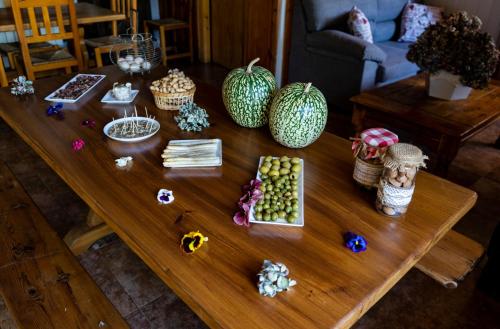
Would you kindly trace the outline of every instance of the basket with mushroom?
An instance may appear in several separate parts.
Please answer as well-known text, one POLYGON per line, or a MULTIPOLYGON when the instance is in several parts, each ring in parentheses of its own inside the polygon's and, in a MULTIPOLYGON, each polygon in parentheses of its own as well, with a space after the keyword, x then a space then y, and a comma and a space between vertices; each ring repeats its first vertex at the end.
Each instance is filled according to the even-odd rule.
POLYGON ((156 106, 160 109, 165 110, 177 110, 184 104, 192 103, 196 88, 194 82, 181 71, 177 69, 172 69, 168 71, 168 75, 161 79, 154 81, 150 87, 150 89, 154 97, 156 106))

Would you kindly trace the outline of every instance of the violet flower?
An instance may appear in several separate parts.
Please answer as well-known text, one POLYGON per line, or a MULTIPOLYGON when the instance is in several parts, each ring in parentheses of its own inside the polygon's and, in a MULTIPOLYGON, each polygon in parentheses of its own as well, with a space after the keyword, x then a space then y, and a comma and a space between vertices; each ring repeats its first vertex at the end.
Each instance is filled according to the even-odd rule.
POLYGON ((344 234, 344 243, 347 248, 356 253, 364 251, 367 249, 367 242, 363 236, 356 234, 352 232, 348 232, 344 234))
POLYGON ((242 189, 244 194, 239 200, 238 205, 239 209, 233 217, 233 221, 238 225, 250 226, 249 221, 250 210, 257 202, 263 198, 263 194, 260 189, 261 181, 257 180, 253 180, 248 184, 243 186, 242 189))
POLYGON ((60 120, 64 119, 64 115, 62 111, 63 105, 63 103, 54 103, 56 104, 50 105, 48 107, 46 112, 47 116, 56 116, 56 118, 60 120))

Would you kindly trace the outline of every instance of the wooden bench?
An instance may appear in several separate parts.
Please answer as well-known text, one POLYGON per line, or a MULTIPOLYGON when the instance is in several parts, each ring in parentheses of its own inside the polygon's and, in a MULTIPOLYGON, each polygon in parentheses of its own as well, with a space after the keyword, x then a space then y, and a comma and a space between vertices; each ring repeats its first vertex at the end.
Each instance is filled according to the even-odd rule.
POLYGON ((32 201, 5 165, 0 163, 0 292, 11 315, 19 328, 41 328, 45 329, 60 328, 68 329, 75 328, 129 328, 118 312, 85 271, 66 246, 48 224, 32 201))

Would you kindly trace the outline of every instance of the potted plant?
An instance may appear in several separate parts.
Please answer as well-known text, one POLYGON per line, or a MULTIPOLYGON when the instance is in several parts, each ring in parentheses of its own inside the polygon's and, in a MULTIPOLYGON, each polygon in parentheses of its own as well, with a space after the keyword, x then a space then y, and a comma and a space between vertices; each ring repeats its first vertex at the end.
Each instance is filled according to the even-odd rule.
POLYGON ((415 63, 423 70, 429 72, 429 96, 447 100, 466 99, 470 93, 471 88, 480 89, 487 87, 489 81, 496 69, 499 53, 490 34, 480 31, 482 23, 478 17, 469 15, 465 12, 457 12, 430 26, 409 49, 407 56, 408 60, 415 63))

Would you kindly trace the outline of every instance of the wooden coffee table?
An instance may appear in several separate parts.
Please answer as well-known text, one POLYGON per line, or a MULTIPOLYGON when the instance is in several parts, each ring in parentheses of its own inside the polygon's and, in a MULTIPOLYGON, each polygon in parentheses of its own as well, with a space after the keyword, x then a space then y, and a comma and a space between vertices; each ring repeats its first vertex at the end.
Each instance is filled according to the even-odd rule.
POLYGON ((354 104, 352 120, 357 133, 367 128, 381 126, 411 134, 413 138, 412 143, 423 147, 425 152, 432 152, 430 170, 438 175, 446 176, 448 168, 458 151, 464 142, 493 123, 500 116, 500 81, 492 81, 487 89, 481 90, 473 90, 468 99, 457 101, 448 101, 440 100, 427 96, 424 75, 420 75, 363 93, 350 99, 354 104))
POLYGON ((352 181, 353 162, 349 142, 326 132, 312 146, 294 151, 274 142, 267 128, 246 130, 233 123, 223 106, 219 89, 198 82, 195 101, 209 112, 211 127, 200 133, 186 133, 179 130, 173 120, 174 112, 156 110, 152 96, 147 88, 152 81, 164 75, 166 71, 162 66, 151 75, 131 77, 120 72, 112 66, 94 72, 108 75, 106 79, 76 104, 64 106, 65 119, 61 120, 45 115, 48 104, 43 98, 69 79, 68 75, 35 81, 36 96, 13 97, 7 88, 0 89, 0 115, 158 276, 210 326, 217 328, 346 328, 352 325, 427 253, 474 204, 477 196, 473 191, 427 173, 419 173, 414 198, 405 217, 397 220, 378 214, 375 210, 373 195, 359 189, 352 181), (248 228, 235 225, 232 220, 243 184, 255 177, 260 155, 294 155, 304 159, 305 225, 302 229, 255 224, 248 228), (126 107, 129 111, 134 107, 103 105, 99 101, 115 81, 130 81, 140 92, 135 101, 140 112, 144 106, 161 122, 161 131, 150 140, 135 144, 125 144, 109 140, 102 133, 103 126, 113 118, 120 117, 126 107), (201 169, 167 169, 162 167, 161 153, 169 140, 181 138, 221 138, 223 145, 223 167, 201 169), (299 283, 289 291, 272 298, 260 296, 256 286, 256 275, 265 259, 282 262, 290 268, 290 276, 299 283), (182 234, 198 230, 209 237, 208 243, 193 255, 184 255, 179 246, 182 234), (363 235, 368 241, 368 250, 356 255, 343 246, 343 235, 347 230, 363 235), (156 193, 161 188, 171 189, 176 197, 172 204, 164 206, 157 204, 156 193), (133 155, 133 165, 126 169, 116 168, 114 160, 119 157, 133 155), (71 144, 75 138, 83 138, 87 146, 80 152, 73 151, 71 144), (80 125, 84 119, 95 119, 96 127, 92 129, 80 125))

